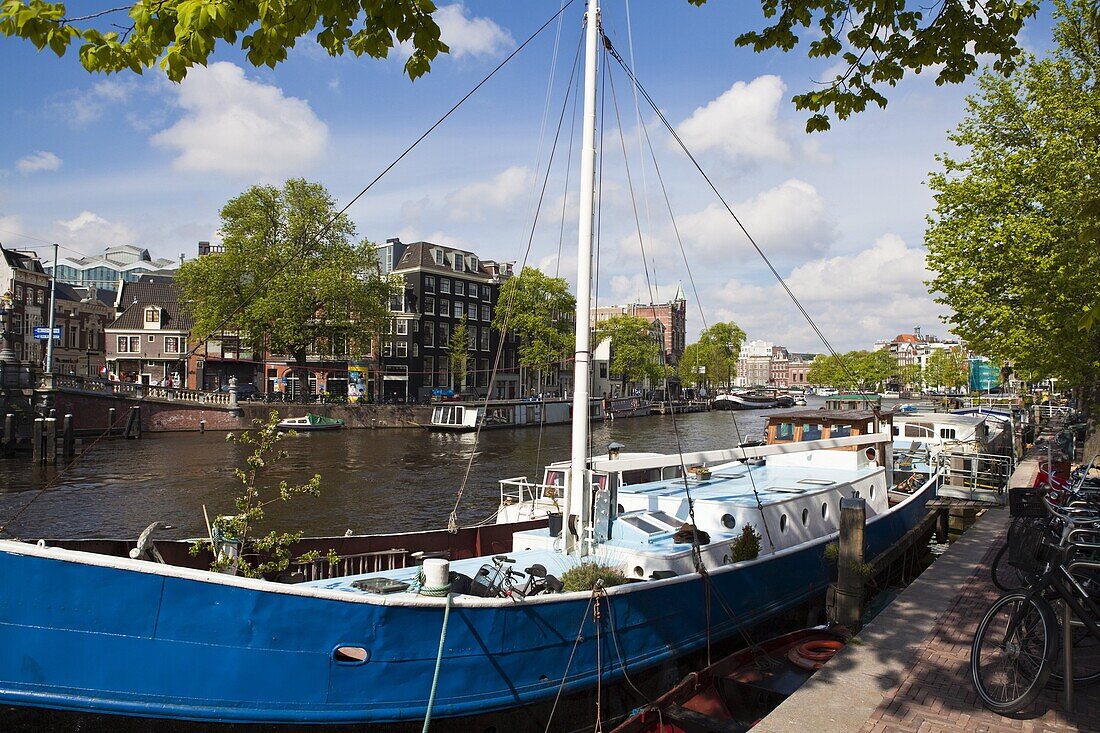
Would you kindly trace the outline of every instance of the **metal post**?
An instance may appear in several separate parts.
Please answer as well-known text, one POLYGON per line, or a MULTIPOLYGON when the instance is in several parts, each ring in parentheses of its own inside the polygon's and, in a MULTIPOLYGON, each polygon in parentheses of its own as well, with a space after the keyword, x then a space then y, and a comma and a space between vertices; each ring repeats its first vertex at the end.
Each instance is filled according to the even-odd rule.
POLYGON ((1064 705, 1068 713, 1072 714, 1074 710, 1074 703, 1073 652, 1072 612, 1069 604, 1063 601, 1063 617, 1062 621, 1063 637, 1063 649, 1064 667, 1063 671, 1064 683, 1064 705))
POLYGON ((865 532, 866 508, 864 498, 842 498, 839 534, 838 573, 836 600, 835 620, 853 633, 859 630, 862 607, 864 584, 863 570, 865 551, 865 532))
POLYGON ((107 432, 108 436, 112 435, 115 428, 116 414, 116 409, 112 407, 108 409, 108 419, 107 432))
POLYGON ((4 445, 12 445, 15 441, 15 416, 12 412, 5 415, 4 425, 4 429, 2 441, 4 445))
POLYGON ((43 459, 43 436, 44 420, 41 418, 35 418, 32 431, 32 459, 34 463, 41 463, 43 459))
POLYGON ((58 258, 58 244, 54 242, 53 271, 51 278, 50 308, 48 321, 49 335, 47 342, 46 369, 46 373, 53 373, 54 338, 56 299, 56 289, 58 258))
POLYGON ((66 461, 74 455, 74 437, 73 414, 66 414, 63 419, 63 429, 62 452, 63 457, 66 461))
POLYGON ((44 461, 51 462, 55 462, 57 454, 57 419, 54 417, 45 418, 45 448, 44 461))

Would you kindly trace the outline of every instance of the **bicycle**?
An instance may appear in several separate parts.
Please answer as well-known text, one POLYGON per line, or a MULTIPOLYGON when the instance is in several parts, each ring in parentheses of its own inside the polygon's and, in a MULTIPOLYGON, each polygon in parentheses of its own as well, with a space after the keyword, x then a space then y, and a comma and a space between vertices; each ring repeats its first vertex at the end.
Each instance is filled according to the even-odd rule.
MULTIPOLYGON (((1039 498, 1050 517, 1062 527, 1056 539, 1048 532, 1042 534, 1029 570, 1041 571, 1031 587, 1006 593, 991 606, 977 627, 971 649, 971 677, 983 705, 1000 714, 1016 713, 1030 705, 1051 680, 1064 685, 1064 676, 1054 672, 1063 631, 1051 603, 1060 604, 1063 614, 1067 605, 1079 625, 1071 623, 1071 656, 1089 640, 1100 644, 1100 606, 1090 597, 1089 589, 1096 591, 1096 584, 1087 572, 1100 570, 1100 516, 1096 512, 1084 513, 1057 507, 1040 492, 1039 498)), ((1100 682, 1100 669, 1094 666, 1084 673, 1073 670, 1074 685, 1085 686, 1100 682)))

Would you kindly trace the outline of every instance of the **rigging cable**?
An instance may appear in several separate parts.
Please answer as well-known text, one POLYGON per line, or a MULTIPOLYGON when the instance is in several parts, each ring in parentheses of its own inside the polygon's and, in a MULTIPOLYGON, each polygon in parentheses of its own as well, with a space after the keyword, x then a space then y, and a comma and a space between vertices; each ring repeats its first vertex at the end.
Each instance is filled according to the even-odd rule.
POLYGON ((701 176, 751 244, 753 248, 811 328, 852 381, 858 384, 855 376, 779 273, 773 264, 719 191, 717 187, 660 109, 656 103, 606 36, 604 36, 608 50, 637 88, 668 132, 687 156, 701 176))

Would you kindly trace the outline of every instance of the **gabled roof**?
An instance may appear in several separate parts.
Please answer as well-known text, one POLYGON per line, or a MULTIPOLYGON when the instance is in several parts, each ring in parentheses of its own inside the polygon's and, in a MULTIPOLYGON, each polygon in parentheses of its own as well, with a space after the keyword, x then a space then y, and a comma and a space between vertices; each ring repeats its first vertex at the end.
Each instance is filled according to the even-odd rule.
POLYGON ((480 258, 478 258, 478 269, 473 271, 466 268, 465 263, 462 270, 453 270, 453 256, 457 254, 476 257, 472 252, 450 248, 424 241, 409 244, 398 263, 393 267, 394 271, 408 270, 419 267, 427 271, 432 271, 453 276, 472 276, 484 278, 491 278, 480 258), (444 251, 444 265, 437 264, 432 255, 434 248, 444 251))
POLYGON ((0 250, 6 262, 11 268, 43 274, 45 274, 41 264, 36 254, 31 253, 27 253, 6 249, 0 246, 0 250))
POLYGON ((144 308, 148 306, 156 306, 164 309, 165 315, 162 325, 162 330, 190 331, 193 324, 191 316, 182 312, 179 302, 179 287, 173 282, 124 282, 115 306, 123 311, 107 328, 114 330, 144 330, 144 308))

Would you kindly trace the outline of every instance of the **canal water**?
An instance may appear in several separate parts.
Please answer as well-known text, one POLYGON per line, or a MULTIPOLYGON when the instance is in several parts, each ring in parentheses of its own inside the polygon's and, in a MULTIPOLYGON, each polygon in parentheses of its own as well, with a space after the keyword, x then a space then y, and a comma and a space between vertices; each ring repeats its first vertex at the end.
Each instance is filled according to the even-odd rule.
MULTIPOLYGON (((266 474, 262 483, 271 487, 280 481, 301 482, 318 473, 322 476, 320 498, 300 497, 268 506, 268 528, 318 535, 411 531, 444 527, 472 455, 472 462, 459 513, 460 525, 474 524, 489 516, 499 503, 498 479, 524 475, 538 481, 544 463, 569 458, 570 425, 558 425, 537 429, 484 431, 475 447, 474 434, 443 434, 417 430, 351 430, 299 434, 280 443, 290 455, 266 474)), ((154 519, 174 526, 159 537, 205 536, 203 505, 211 516, 233 513, 233 499, 240 487, 232 472, 248 453, 242 446, 226 442, 224 432, 147 434, 140 440, 101 440, 67 471, 31 465, 25 456, 0 461, 0 526, 21 512, 8 531, 23 539, 74 537, 135 537, 154 519)), ((628 451, 669 452, 727 448, 742 440, 761 439, 768 411, 716 412, 625 419, 592 425, 593 452, 604 453, 609 442, 623 443, 628 451)))

